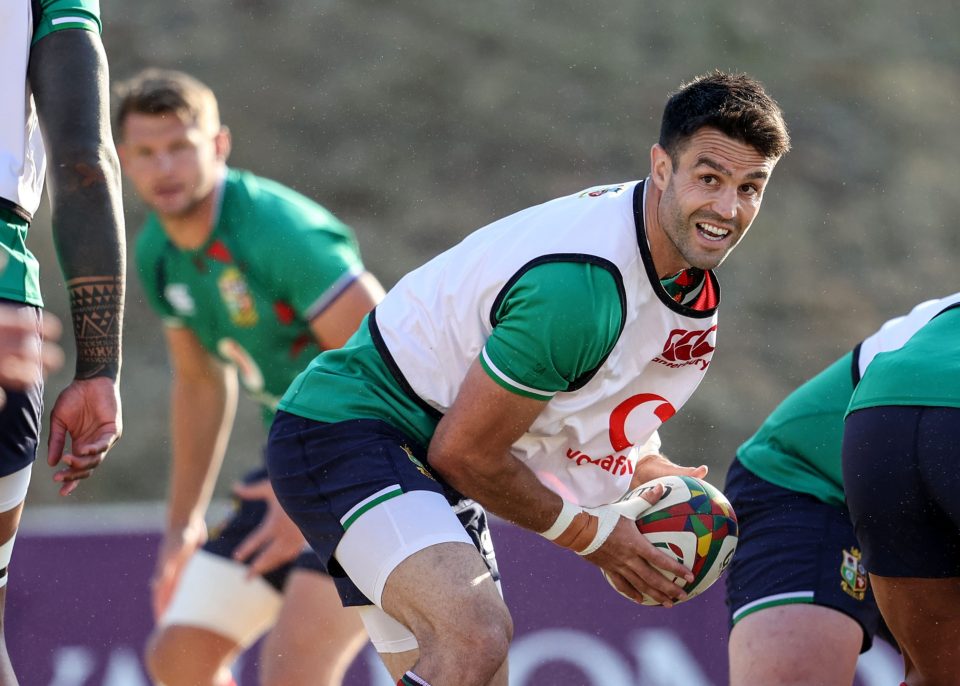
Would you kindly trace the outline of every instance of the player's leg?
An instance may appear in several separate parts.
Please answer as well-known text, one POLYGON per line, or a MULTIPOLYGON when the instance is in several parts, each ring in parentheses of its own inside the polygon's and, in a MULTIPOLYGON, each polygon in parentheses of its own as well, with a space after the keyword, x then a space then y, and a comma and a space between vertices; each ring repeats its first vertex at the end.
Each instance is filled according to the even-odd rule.
POLYGON ((0 520, 0 686, 16 686, 17 682, 6 648, 4 616, 9 565, 11 561, 15 537, 19 525, 23 504, 30 478, 31 464, 14 473, 0 478, 0 520))
POLYGON ((956 683, 960 667, 960 580, 960 471, 955 469, 960 457, 960 409, 931 407, 880 407, 857 411, 847 418, 844 441, 844 481, 857 534, 863 544, 878 602, 889 626, 905 655, 906 681, 910 686, 937 686, 956 683))
POLYGON ((40 350, 42 346, 42 312, 34 306, 3 300, 3 307, 19 309, 21 315, 35 323, 36 331, 33 343, 38 351, 34 383, 23 390, 5 390, 6 398, 0 410, 0 686, 16 686, 17 682, 6 648, 6 624, 4 619, 9 567, 22 511, 39 442, 40 424, 43 411, 43 371, 40 350))
POLYGON ((261 649, 260 674, 262 686, 340 686, 346 671, 368 639, 356 608, 344 608, 332 579, 319 569, 319 560, 313 570, 301 564, 291 572, 283 591, 283 604, 274 627, 268 634, 261 649))
POLYGON ((910 686, 951 686, 956 684, 960 668, 960 577, 939 579, 883 577, 870 574, 879 605, 892 632, 896 636, 904 653, 909 659, 905 681, 910 686))
POLYGON ((869 646, 880 620, 876 605, 867 587, 867 577, 859 562, 857 544, 846 510, 762 480, 736 461, 731 465, 725 490, 737 514, 740 527, 739 547, 725 578, 732 628, 728 645, 731 686, 762 684, 777 686, 812 684, 847 686, 853 681, 858 655, 869 646))
MULTIPOLYGON (((273 625, 282 605, 281 591, 293 564, 288 564, 263 576, 249 579, 247 566, 232 559, 232 552, 259 524, 267 510, 263 501, 243 500, 236 503, 233 513, 212 539, 189 560, 169 606, 148 641, 145 660, 152 678, 165 686, 222 686, 231 683, 230 666, 240 653, 251 645, 273 625)), ((264 473, 262 469, 245 476, 247 481, 263 479, 264 473)))
MULTIPOLYGON (((336 559, 364 595, 410 630, 420 651, 414 672, 428 682, 487 685, 505 661, 513 626, 492 573, 442 495, 427 491, 412 491, 380 503, 363 514, 347 529, 337 549, 336 559)), ((372 635, 378 650, 383 650, 383 640, 372 635)))
POLYGON ((229 668, 239 653, 251 645, 273 625, 282 602, 281 593, 261 577, 247 579, 247 566, 204 550, 198 550, 188 563, 169 607, 148 641, 146 661, 151 678, 165 686, 222 686, 230 683, 229 668))
MULTIPOLYGON (((503 666, 513 625, 498 590, 496 570, 488 567, 486 555, 481 555, 444 495, 444 489, 424 461, 425 451, 387 424, 367 419, 326 425, 279 412, 271 432, 268 451, 269 472, 278 499, 334 575, 346 575, 355 587, 351 592, 337 579, 345 605, 379 605, 410 630, 403 639, 378 636, 376 627, 366 626, 379 653, 401 653, 421 649, 414 668, 420 681, 485 686, 503 666)), ((388 656, 388 664, 401 662, 393 656, 388 656)))

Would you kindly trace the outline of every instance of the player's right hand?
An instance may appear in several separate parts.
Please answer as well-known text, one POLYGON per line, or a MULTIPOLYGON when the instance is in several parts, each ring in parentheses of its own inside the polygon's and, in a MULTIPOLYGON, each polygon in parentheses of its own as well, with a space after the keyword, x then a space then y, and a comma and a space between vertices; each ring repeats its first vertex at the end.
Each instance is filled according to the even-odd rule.
POLYGON ((151 582, 152 607, 155 621, 159 620, 165 612, 175 592, 186 565, 192 555, 206 542, 207 532, 205 524, 201 521, 180 529, 171 529, 166 532, 159 550, 157 564, 151 582))
MULTIPOLYGON (((680 563, 657 548, 638 530, 635 521, 621 516, 613 531, 599 549, 584 558, 606 571, 611 578, 615 588, 637 602, 643 602, 644 593, 666 607, 672 607, 674 601, 682 601, 687 597, 681 586, 664 576, 660 569, 689 583, 694 579, 692 572, 680 563)), ((662 487, 658 486, 640 496, 653 505, 664 495, 662 487)))

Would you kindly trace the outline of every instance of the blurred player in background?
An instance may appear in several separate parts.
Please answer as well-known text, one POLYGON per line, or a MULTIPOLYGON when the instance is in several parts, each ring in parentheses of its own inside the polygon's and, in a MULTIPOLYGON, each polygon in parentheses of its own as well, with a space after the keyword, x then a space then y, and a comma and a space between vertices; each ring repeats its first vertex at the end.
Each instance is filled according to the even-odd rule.
MULTIPOLYGON (((44 366, 58 365, 59 349, 44 345, 38 263, 25 244, 33 214, 39 206, 48 159, 53 236, 69 296, 77 356, 75 378, 59 395, 51 412, 47 463, 63 467, 53 475, 62 496, 71 493, 103 460, 122 432, 119 386, 125 259, 119 168, 110 131, 107 62, 100 39, 99 9, 96 0, 9 0, 0 5, 0 80, 5 94, 0 99, 0 314, 0 383, 5 387, 5 403, 0 414, 0 614, 5 606, 7 572, 40 434, 44 366)), ((0 686, 17 684, 0 630, 0 686)), ((54 335, 58 324, 51 319, 47 330, 54 335)))
POLYGON ((725 492, 738 515, 740 534, 738 549, 725 578, 732 628, 729 645, 731 686, 821 684, 827 686, 852 684, 859 653, 869 648, 876 633, 888 638, 866 572, 861 551, 846 505, 841 465, 844 417, 859 376, 874 355, 896 350, 943 308, 960 300, 960 293, 920 305, 905 317, 896 318, 787 397, 748 441, 741 445, 728 472, 725 492))
POLYGON ((179 72, 148 70, 121 86, 117 121, 122 167, 139 195, 152 210, 137 243, 137 266, 149 301, 161 317, 172 368, 172 470, 166 529, 152 586, 157 627, 148 645, 147 662, 153 678, 168 686, 223 685, 233 681, 228 668, 238 654, 272 626, 261 656, 262 683, 288 686, 337 684, 366 638, 355 611, 342 609, 333 584, 295 526, 277 504, 263 468, 255 470, 234 490, 242 501, 230 520, 208 541, 204 518, 229 438, 237 401, 237 378, 270 420, 279 395, 318 350, 340 347, 384 292, 376 279, 364 269, 352 232, 320 205, 278 184, 226 166, 232 139, 220 120, 215 95, 198 80, 179 72))
POLYGON ((960 679, 960 467, 960 293, 946 299, 924 304, 906 318, 918 320, 919 325, 892 350, 861 347, 859 369, 861 376, 852 394, 845 423, 842 452, 843 480, 855 532, 864 549, 864 561, 880 609, 903 654, 907 686, 954 686, 960 679))
MULTIPOLYGON (((496 566, 483 508, 573 550, 611 574, 618 589, 638 600, 644 592, 667 605, 686 594, 652 565, 691 581, 689 571, 657 549, 609 506, 635 484, 670 473, 704 477, 707 469, 678 467, 658 453, 657 427, 687 401, 703 377, 714 351, 719 286, 713 271, 747 232, 760 207, 766 183, 790 143, 779 107, 751 77, 717 72, 694 80, 669 98, 647 180, 600 186, 524 210, 486 227, 401 280, 342 350, 322 353, 284 395, 268 443, 268 469, 279 499, 335 575, 346 605, 359 605, 371 639, 398 684, 505 684, 512 619, 498 591, 496 566)), ((658 488, 648 494, 653 503, 663 494, 658 488)))

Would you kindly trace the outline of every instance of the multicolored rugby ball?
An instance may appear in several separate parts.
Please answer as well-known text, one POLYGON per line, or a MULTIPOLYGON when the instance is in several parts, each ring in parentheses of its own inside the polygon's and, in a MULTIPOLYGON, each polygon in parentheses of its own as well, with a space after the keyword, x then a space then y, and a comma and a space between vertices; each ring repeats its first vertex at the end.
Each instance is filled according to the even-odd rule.
MULTIPOLYGON (((654 545, 673 557, 693 572, 695 579, 684 587, 688 600, 700 594, 715 582, 730 563, 738 543, 738 522, 732 507, 727 499, 717 488, 702 480, 686 476, 669 476, 658 478, 638 486, 611 506, 622 515, 635 520, 638 528, 654 545), (656 503, 650 506, 639 496, 658 484, 664 485, 664 496, 656 503)), ((643 605, 660 605, 657 601, 644 594, 643 605)), ((668 578, 677 579, 673 574, 660 570, 668 578)), ((610 577, 604 572, 605 577, 609 583, 610 577)))

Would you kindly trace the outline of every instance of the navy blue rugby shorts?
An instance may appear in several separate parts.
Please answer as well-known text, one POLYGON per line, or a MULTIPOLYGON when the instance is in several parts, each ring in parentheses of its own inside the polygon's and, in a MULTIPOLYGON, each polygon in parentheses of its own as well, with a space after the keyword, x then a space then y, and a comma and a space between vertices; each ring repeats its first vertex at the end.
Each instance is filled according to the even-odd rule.
POLYGON ((870 572, 884 577, 945 578, 960 576, 960 407, 881 406, 854 411, 846 418, 843 447, 843 474, 847 499, 856 533, 864 548, 866 565, 870 572))
POLYGON ((388 487, 399 485, 403 491, 432 491, 444 496, 483 558, 495 582, 500 579, 485 511, 476 502, 465 498, 442 480, 427 464, 426 449, 394 427, 380 420, 359 419, 329 424, 278 411, 270 432, 267 449, 267 465, 274 490, 281 504, 300 528, 335 582, 344 606, 360 606, 373 604, 350 580, 333 557, 344 531, 341 518, 357 504, 388 487))
MULTIPOLYGON (((223 523, 213 530, 210 540, 203 546, 204 550, 224 558, 232 559, 233 553, 243 540, 257 528, 267 513, 266 501, 234 499, 233 511, 223 523)), ((298 569, 308 570, 325 575, 325 570, 316 554, 310 550, 305 550, 295 559, 263 574, 262 578, 281 593, 292 572, 298 569)), ((268 478, 266 468, 262 467, 250 472, 244 476, 243 482, 248 484, 263 480, 268 478)))
POLYGON ((731 626, 753 612, 775 606, 793 603, 809 603, 837 610, 857 621, 863 630, 862 651, 869 649, 876 634, 887 635, 864 568, 860 560, 861 553, 846 509, 825 503, 810 495, 777 486, 753 474, 735 459, 729 470, 724 491, 737 514, 740 533, 737 550, 725 575, 726 600, 731 626))
MULTIPOLYGON (((5 390, 6 401, 0 412, 0 478, 17 472, 32 464, 35 460, 39 441, 43 403, 42 399, 44 386, 42 365, 38 364, 34 383, 23 391, 5 390)), ((30 315, 36 322, 36 344, 39 348, 42 344, 42 310, 36 306, 4 299, 0 299, 0 306, 21 308, 29 311, 30 315)))

